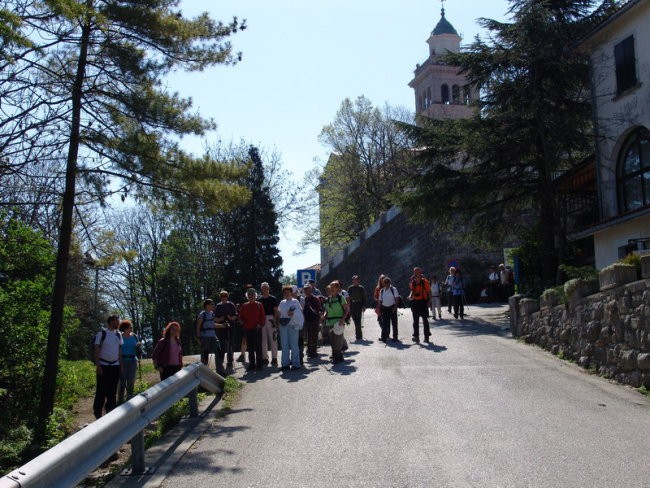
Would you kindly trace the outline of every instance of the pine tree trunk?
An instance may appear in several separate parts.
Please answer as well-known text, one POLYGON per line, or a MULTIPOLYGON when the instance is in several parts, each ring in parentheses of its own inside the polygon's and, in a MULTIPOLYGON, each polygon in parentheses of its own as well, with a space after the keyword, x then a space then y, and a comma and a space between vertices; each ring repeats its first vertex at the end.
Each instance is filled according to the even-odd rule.
POLYGON ((46 423, 54 408, 60 344, 63 322, 67 276, 73 224, 73 214, 75 202, 76 182, 80 141, 80 122, 83 91, 91 27, 89 18, 82 29, 77 70, 72 90, 72 117, 67 161, 66 166, 66 181, 62 204, 62 216, 56 262, 54 287, 51 308, 50 324, 49 328, 42 390, 38 412, 38 425, 36 435, 37 440, 41 441, 45 440, 46 423))

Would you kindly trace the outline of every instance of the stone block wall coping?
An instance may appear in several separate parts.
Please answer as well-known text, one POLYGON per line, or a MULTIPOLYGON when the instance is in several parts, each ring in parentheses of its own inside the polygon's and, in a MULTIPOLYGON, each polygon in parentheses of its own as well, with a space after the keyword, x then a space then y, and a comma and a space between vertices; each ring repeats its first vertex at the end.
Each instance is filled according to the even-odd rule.
POLYGON ((524 298, 519 301, 519 310, 521 315, 529 315, 535 312, 538 312, 540 308, 540 304, 539 300, 528 298, 524 298))
POLYGON ((641 260, 642 276, 645 279, 650 278, 650 254, 646 255, 641 256, 641 260))
POLYGON ((600 289, 604 290, 617 287, 637 280, 637 270, 635 266, 621 263, 616 263, 605 268, 599 272, 599 277, 600 289))

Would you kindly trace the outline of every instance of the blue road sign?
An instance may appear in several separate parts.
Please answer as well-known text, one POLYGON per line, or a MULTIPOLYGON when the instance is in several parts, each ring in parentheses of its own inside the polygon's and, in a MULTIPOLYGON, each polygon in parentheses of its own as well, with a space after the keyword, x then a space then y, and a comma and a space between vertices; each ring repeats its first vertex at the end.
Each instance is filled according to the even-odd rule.
POLYGON ((302 287, 310 280, 316 280, 316 270, 312 269, 307 269, 303 270, 297 270, 297 286, 302 287))

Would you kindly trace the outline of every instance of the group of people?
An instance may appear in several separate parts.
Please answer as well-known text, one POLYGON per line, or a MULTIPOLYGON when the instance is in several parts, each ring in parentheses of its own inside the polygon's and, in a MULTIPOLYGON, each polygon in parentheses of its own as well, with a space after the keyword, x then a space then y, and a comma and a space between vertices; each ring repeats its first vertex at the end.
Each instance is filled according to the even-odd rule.
POLYGON ((140 340, 133 332, 132 323, 128 320, 120 320, 118 315, 110 315, 107 320, 107 327, 96 334, 93 343, 93 361, 96 367, 96 390, 93 405, 93 412, 96 418, 101 417, 105 409, 106 413, 114 409, 116 405, 133 396, 136 374, 142 354, 142 345, 140 340))
MULTIPOLYGON (((245 362, 248 353, 247 372, 259 371, 268 365, 279 368, 283 371, 301 369, 305 358, 317 358, 319 345, 328 342, 332 346, 330 359, 333 364, 342 362, 348 346, 344 333, 346 325, 353 323, 356 341, 364 340, 362 318, 368 306, 366 293, 359 276, 354 275, 350 286, 346 290, 338 280, 332 281, 323 295, 312 280, 299 289, 295 286, 283 286, 281 300, 272 295, 268 282, 260 285, 260 294, 251 286, 247 286, 245 302, 237 306, 230 300, 228 291, 221 290, 217 304, 211 299, 205 300, 195 322, 195 334, 200 346, 201 361, 207 365, 213 356, 217 374, 226 375, 234 371, 235 349, 242 349, 237 361, 245 362), (282 355, 278 364, 279 348, 282 355)), ((119 385, 119 402, 132 396, 141 344, 132 331, 131 323, 127 320, 119 321, 118 315, 111 315, 105 328, 95 336, 95 361, 97 369, 97 387, 94 405, 95 416, 99 419, 104 408, 107 413, 116 406, 116 393, 119 385)), ((435 275, 427 280, 420 267, 415 267, 409 282, 408 298, 413 316, 413 342, 420 342, 420 320, 423 328, 424 341, 430 343, 431 330, 428 319, 430 310, 435 321, 442 318, 442 297, 448 293, 448 309, 456 318, 464 318, 464 281, 460 270, 452 267, 444 281, 439 281, 435 275)), ((405 303, 388 276, 381 275, 374 290, 375 310, 381 330, 380 341, 399 341, 397 309, 405 303)), ((153 350, 152 359, 162 381, 182 369, 183 352, 180 339, 181 325, 177 322, 169 322, 153 350)))
POLYGON ((482 298, 489 303, 497 301, 507 301, 508 297, 512 295, 514 290, 514 273, 511 267, 503 264, 498 264, 498 268, 494 265, 490 265, 488 273, 488 282, 486 287, 482 293, 482 298))
MULTIPOLYGON (((449 267, 449 273, 444 281, 439 281, 436 275, 432 275, 430 280, 425 277, 421 268, 415 267, 409 281, 409 294, 407 298, 409 302, 413 318, 413 333, 412 338, 415 343, 420 343, 420 320, 422 324, 424 342, 430 343, 431 330, 428 319, 430 310, 434 320, 442 319, 442 298, 446 295, 449 314, 453 313, 455 318, 464 318, 465 290, 465 281, 460 270, 454 267, 449 267)), ((379 340, 384 342, 388 340, 399 341, 398 330, 397 309, 405 306, 397 288, 393 286, 390 278, 382 274, 378 279, 374 294, 376 305, 375 309, 382 332, 379 340)))

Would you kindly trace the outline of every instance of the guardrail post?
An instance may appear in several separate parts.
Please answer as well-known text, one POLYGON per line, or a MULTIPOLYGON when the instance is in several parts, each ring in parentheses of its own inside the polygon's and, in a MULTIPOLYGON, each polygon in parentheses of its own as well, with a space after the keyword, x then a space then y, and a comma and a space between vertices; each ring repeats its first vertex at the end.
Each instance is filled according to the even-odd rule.
POLYGON ((192 418, 198 417, 199 414, 198 409, 198 397, 197 395, 198 391, 197 387, 190 392, 188 396, 189 398, 189 416, 192 418))
POLYGON ((137 474, 141 474, 146 472, 145 463, 145 451, 144 434, 144 430, 141 430, 136 436, 131 439, 132 461, 132 473, 137 474))

